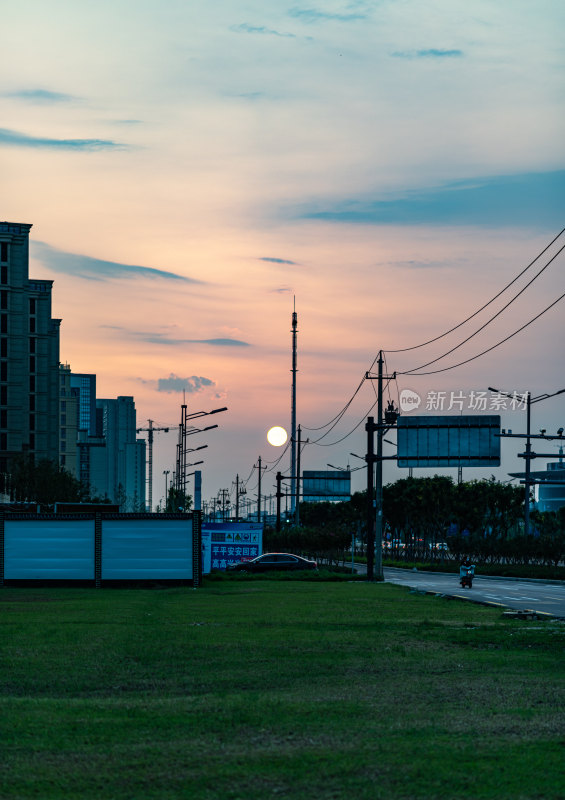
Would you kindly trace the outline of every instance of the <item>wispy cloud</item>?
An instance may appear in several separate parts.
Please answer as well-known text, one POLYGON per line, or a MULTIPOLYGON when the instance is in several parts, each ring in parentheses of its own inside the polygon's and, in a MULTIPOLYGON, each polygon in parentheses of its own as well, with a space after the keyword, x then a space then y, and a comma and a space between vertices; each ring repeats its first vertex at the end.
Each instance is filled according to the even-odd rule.
POLYGON ((41 137, 30 136, 26 134, 8 129, 0 128, 0 145, 41 149, 55 149, 73 151, 95 151, 111 149, 127 149, 126 145, 109 140, 95 139, 56 139, 41 137))
POLYGON ((209 387, 213 387, 217 385, 213 380, 200 376, 194 376, 183 378, 171 373, 168 378, 161 378, 157 380, 157 391, 169 393, 177 392, 198 393, 209 387))
POLYGON ((239 98, 252 101, 259 101, 269 96, 265 92, 257 91, 251 91, 247 92, 240 92, 236 94, 232 93, 227 96, 239 98))
POLYGON ((139 334, 137 338, 148 343, 157 344, 162 344, 172 346, 181 346, 187 344, 198 344, 221 347, 250 347, 249 343, 239 340, 228 338, 198 339, 177 339, 169 338, 156 334, 139 334))
POLYGON ((451 267, 454 265, 454 261, 437 261, 431 260, 427 261, 415 259, 411 260, 389 262, 385 265, 399 268, 419 270, 426 269, 443 269, 451 267))
POLYGON ((297 265, 297 262, 290 260, 280 258, 270 257, 261 257, 258 259, 264 262, 279 264, 284 265, 297 265))
POLYGON ((562 224, 562 211, 565 201, 565 170, 545 173, 530 173, 453 182, 427 191, 409 192, 392 199, 349 199, 326 208, 317 203, 304 208, 301 218, 376 225, 390 224, 407 225, 413 224, 482 225, 489 227, 516 225, 550 229, 562 224))
POLYGON ((464 55, 463 51, 458 49, 431 49, 412 51, 397 51, 390 54, 394 57, 408 59, 433 59, 456 58, 463 57, 464 55))
POLYGON ((124 278, 137 278, 142 277, 154 279, 160 278, 194 284, 199 284, 203 282, 171 272, 155 268, 127 264, 99 259, 80 254, 68 253, 53 247, 43 242, 31 241, 31 253, 35 258, 52 271, 90 280, 103 281, 124 278))
POLYGON ((329 21, 348 22, 353 22, 367 19, 367 14, 363 13, 332 13, 313 8, 307 8, 303 9, 295 7, 288 11, 289 16, 303 21, 307 23, 313 23, 329 21))
POLYGON ((51 104, 75 102, 79 99, 74 96, 63 93, 50 91, 43 89, 29 89, 3 93, 3 97, 10 97, 37 104, 51 104))
POLYGON ((253 34, 273 36, 287 38, 296 38, 295 34, 287 32, 283 32, 263 26, 254 26, 247 23, 243 23, 231 26, 230 30, 237 33, 253 34))
POLYGON ((124 327, 103 325, 102 328, 118 331, 144 343, 163 345, 173 347, 182 346, 188 344, 199 344, 220 347, 248 347, 252 345, 244 341, 231 338, 194 339, 184 338, 174 338, 158 332, 136 331, 132 331, 124 327))
POLYGON ((289 294, 293 293, 293 291, 292 287, 286 286, 282 286, 271 290, 270 289, 271 293, 282 294, 289 294))

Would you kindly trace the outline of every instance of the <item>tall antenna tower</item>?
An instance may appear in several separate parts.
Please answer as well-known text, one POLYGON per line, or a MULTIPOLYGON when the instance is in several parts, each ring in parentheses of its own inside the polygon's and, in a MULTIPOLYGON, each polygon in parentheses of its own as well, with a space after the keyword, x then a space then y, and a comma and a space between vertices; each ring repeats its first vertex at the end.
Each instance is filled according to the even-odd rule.
POLYGON ((297 475, 296 471, 297 459, 296 436, 297 431, 296 418, 296 383, 297 363, 297 314, 295 308, 295 296, 294 298, 294 308, 292 316, 292 387, 291 414, 291 511, 294 518, 295 511, 297 488, 297 475))

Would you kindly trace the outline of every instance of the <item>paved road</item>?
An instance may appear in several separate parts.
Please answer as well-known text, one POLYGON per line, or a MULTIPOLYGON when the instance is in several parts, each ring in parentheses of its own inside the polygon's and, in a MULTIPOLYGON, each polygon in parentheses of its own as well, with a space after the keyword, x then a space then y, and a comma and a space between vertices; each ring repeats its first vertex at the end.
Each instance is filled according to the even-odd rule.
POLYGON ((530 610, 549 614, 565 619, 565 582, 553 583, 540 580, 528 580, 486 577, 475 577, 472 589, 461 589, 457 574, 421 572, 391 568, 384 568, 385 581, 425 591, 486 603, 499 604, 514 610, 530 610))

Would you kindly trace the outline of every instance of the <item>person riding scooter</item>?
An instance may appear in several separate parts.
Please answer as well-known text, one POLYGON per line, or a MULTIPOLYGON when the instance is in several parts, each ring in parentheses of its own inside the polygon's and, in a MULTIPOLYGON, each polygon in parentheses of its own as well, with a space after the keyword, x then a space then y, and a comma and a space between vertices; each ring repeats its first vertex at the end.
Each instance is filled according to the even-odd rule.
POLYGON ((471 563, 470 559, 466 557, 460 567, 460 583, 462 588, 472 588, 472 582, 474 575, 475 569, 475 565, 471 563))

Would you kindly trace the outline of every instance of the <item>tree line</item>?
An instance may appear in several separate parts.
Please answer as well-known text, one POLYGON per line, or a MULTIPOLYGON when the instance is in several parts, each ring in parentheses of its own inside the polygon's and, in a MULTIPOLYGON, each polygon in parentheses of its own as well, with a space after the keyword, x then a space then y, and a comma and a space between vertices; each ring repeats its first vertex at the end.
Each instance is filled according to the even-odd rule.
MULTIPOLYGON (((531 535, 524 536, 524 489, 497 481, 493 478, 456 483, 449 477, 437 475, 429 478, 405 478, 383 487, 383 524, 384 555, 407 561, 459 560, 468 556, 478 563, 539 564, 557 565, 565 559, 565 507, 556 512, 531 511, 531 535)), ((341 503, 300 503, 300 528, 286 524, 279 533, 269 529, 265 532, 264 549, 307 553, 329 563, 347 560, 353 540, 360 553, 366 547, 368 512, 366 492, 357 492, 349 501, 341 503)))
MULTIPOLYGON (((103 498, 71 474, 68 470, 49 459, 36 460, 28 455, 24 454, 12 460, 9 474, 0 474, 0 493, 15 503, 29 503, 39 505, 43 512, 52 510, 56 503, 111 503, 107 498, 103 498)), ((170 486, 165 507, 158 510, 168 512, 190 511, 192 505, 192 496, 170 486)), ((135 497, 128 501, 124 487, 120 483, 115 501, 123 511, 145 512, 145 505, 135 497)))
MULTIPOLYGON (((42 459, 36 460, 25 453, 11 460, 10 473, 0 475, 0 493, 14 503, 28 503, 40 506, 42 512, 52 511, 56 503, 110 503, 110 499, 101 497, 88 486, 84 484, 66 469, 50 459, 42 459)), ((116 502, 121 506, 125 506, 127 500, 124 488, 120 483, 116 502)), ((145 511, 143 504, 134 497, 130 503, 132 511, 145 511)))

